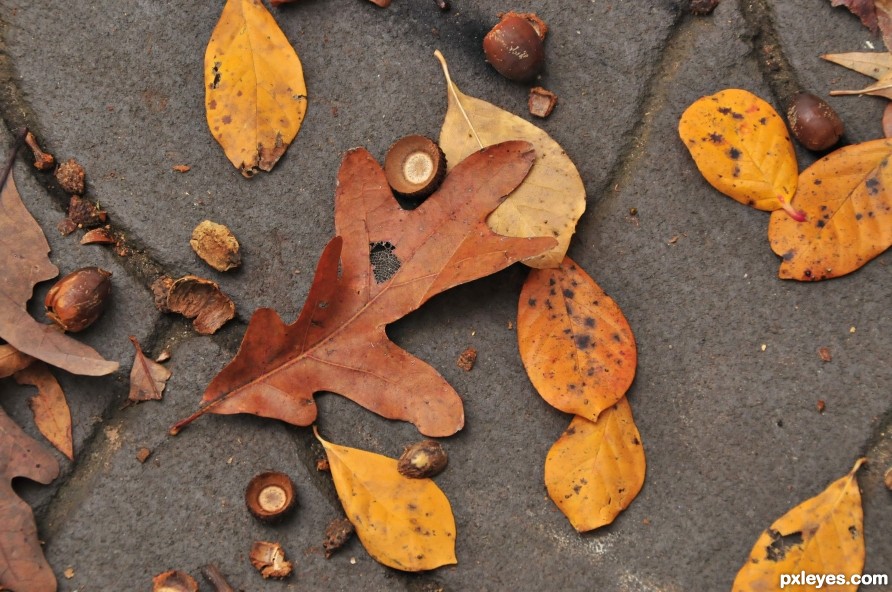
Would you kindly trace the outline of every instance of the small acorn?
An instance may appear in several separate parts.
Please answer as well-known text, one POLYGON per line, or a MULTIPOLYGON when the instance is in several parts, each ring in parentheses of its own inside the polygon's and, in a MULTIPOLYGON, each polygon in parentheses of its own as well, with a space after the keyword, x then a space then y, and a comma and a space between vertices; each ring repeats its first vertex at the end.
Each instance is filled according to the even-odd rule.
POLYGON ((403 453, 398 460, 397 470, 401 475, 411 478, 427 478, 437 475, 445 469, 448 463, 448 455, 440 443, 432 440, 424 440, 405 448, 403 453))
POLYGON ((295 485, 285 473, 270 471, 255 476, 248 484, 245 494, 245 502, 248 509, 256 518, 266 522, 274 522, 285 516, 294 506, 296 502, 295 485))
POLYGON ((837 143, 843 134, 844 128, 842 121, 833 109, 824 100, 812 94, 803 92, 795 95, 791 101, 787 113, 787 117, 793 134, 800 143, 806 148, 813 151, 824 151, 837 143))
POLYGON ((99 318, 107 306, 111 293, 111 272, 95 267, 86 267, 77 270, 60 279, 48 292, 45 301, 46 315, 67 332, 78 332, 88 327, 99 318))
POLYGON ((542 34, 539 33, 530 18, 514 13, 507 13, 502 18, 484 38, 483 48, 486 59, 498 72, 510 80, 519 81, 530 80, 540 72, 544 64, 544 55, 543 40, 545 29, 541 28, 542 34))
POLYGON ((445 176, 447 163, 444 154, 436 142, 424 136, 411 134, 400 139, 390 147, 385 157, 384 170, 388 183, 395 192, 404 197, 415 199, 424 199, 437 189, 445 176))

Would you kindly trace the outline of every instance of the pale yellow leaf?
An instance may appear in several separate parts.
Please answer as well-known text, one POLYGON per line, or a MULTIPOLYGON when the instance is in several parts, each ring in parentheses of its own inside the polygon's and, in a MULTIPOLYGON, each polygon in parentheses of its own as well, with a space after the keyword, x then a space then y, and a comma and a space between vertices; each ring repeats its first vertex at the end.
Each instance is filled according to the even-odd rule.
POLYGON ((296 53, 272 16, 259 0, 227 0, 219 21, 214 29, 205 54, 206 111, 209 128, 234 166, 248 178, 259 170, 270 171, 296 136, 306 112, 307 98, 301 63, 296 53))
POLYGON ((532 143, 536 151, 537 159, 526 179, 487 219, 488 226, 498 234, 514 237, 530 237, 553 236, 559 243, 549 252, 523 260, 526 265, 536 268, 551 268, 559 266, 567 250, 578 220, 586 208, 585 188, 577 169, 560 145, 541 129, 521 118, 482 100, 463 94, 451 80, 443 57, 438 50, 435 54, 440 61, 446 76, 448 107, 440 134, 439 143, 446 156, 450 168, 480 149, 508 140, 525 140, 532 143))
POLYGON ((550 497, 565 515, 577 531, 584 532, 609 524, 634 500, 644 483, 646 463, 643 447, 627 400, 624 396, 613 406, 603 411, 595 423, 576 415, 568 428, 552 447, 545 460, 545 483, 550 497))
POLYGON ((832 96, 859 95, 867 95, 880 96, 888 99, 892 99, 892 74, 886 74, 875 83, 859 90, 834 90, 829 93, 832 96))
POLYGON ((888 74, 892 73, 892 53, 886 52, 848 52, 850 53, 830 54, 825 54, 821 56, 823 59, 860 73, 878 80, 888 74))
POLYGON ((449 500, 431 479, 414 479, 402 476, 397 469, 397 460, 366 451, 333 444, 322 439, 316 431, 316 435, 326 451, 334 484, 346 514, 367 552, 377 561, 387 566, 404 571, 422 571, 457 563, 455 552, 456 527, 449 500))
MULTIPOLYGON (((844 574, 848 576, 861 573, 864 564, 865 552, 863 533, 863 516, 860 494, 855 474, 866 459, 858 460, 849 474, 834 482, 818 495, 803 502, 775 521, 759 538, 753 548, 748 559, 734 579, 733 592, 774 592, 779 590, 782 574, 844 574)), ((788 581, 784 592, 803 592, 815 590, 815 585, 798 585, 788 581)), ((855 592, 859 586, 846 584, 822 587, 833 592, 855 592)))

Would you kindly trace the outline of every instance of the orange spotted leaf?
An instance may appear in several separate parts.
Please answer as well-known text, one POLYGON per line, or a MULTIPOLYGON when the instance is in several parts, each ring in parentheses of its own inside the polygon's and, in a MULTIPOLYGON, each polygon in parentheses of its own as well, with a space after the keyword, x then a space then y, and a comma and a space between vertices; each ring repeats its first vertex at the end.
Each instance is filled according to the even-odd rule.
POLYGON ((709 183, 719 191, 739 202, 769 212, 783 207, 789 215, 798 219, 802 217, 790 204, 796 190, 798 169, 795 152, 784 121, 768 103, 748 91, 737 89, 728 89, 697 100, 683 113, 679 125, 679 133, 700 171, 709 183))
POLYGON ((892 169, 889 165, 892 154, 892 139, 881 139, 842 148, 826 156, 804 171, 800 177, 797 204, 807 215, 805 222, 797 222, 778 212, 771 215, 768 232, 772 250, 783 258, 779 271, 779 278, 806 281, 814 281, 838 277, 852 272, 883 252, 892 244, 892 169))
POLYGON ((604 411, 595 423, 579 416, 574 417, 569 427, 553 446, 546 457, 544 475, 549 496, 565 515, 577 531, 584 532, 609 524, 631 503, 643 486, 646 468, 645 453, 627 400, 625 396, 612 407, 604 411))
POLYGON ((596 420, 601 412, 620 400, 633 381, 637 362, 637 353, 632 331, 619 306, 572 260, 566 257, 559 268, 533 270, 526 281, 520 295, 517 328, 520 353, 528 375, 536 389, 547 402, 561 411, 583 416, 592 421, 596 420))

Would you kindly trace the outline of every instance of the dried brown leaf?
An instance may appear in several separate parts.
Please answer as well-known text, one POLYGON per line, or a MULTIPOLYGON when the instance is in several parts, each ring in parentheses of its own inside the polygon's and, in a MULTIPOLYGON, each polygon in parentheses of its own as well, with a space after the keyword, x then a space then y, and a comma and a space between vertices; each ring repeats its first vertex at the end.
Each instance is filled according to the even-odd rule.
POLYGON ((172 372, 160 364, 146 357, 135 337, 129 336, 135 348, 135 357, 130 376, 130 389, 128 397, 130 401, 139 402, 149 400, 160 400, 167 382, 172 372))
POLYGON ((33 362, 34 358, 20 352, 13 347, 7 344, 2 344, 0 347, 0 378, 8 377, 25 368, 33 362))
POLYGON ((15 374, 15 380, 20 384, 32 385, 38 389, 38 394, 32 398, 29 404, 34 415, 35 423, 42 434, 61 452, 69 459, 73 460, 72 422, 69 406, 62 388, 45 363, 35 362, 15 374))

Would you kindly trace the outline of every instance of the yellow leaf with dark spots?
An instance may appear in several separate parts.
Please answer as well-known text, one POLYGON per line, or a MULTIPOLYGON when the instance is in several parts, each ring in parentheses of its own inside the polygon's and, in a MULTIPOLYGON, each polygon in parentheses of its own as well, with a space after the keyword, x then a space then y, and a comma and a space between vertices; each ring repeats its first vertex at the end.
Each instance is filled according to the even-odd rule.
POLYGON ((801 218, 790 204, 797 187, 798 168, 795 152, 784 121, 768 103, 748 91, 737 89, 728 89, 697 100, 682 115, 679 125, 679 133, 702 175, 717 190, 739 202, 760 210, 769 211, 783 208, 793 217, 801 218))
POLYGON ((604 411, 595 423, 576 415, 568 428, 549 451, 545 463, 545 483, 550 497, 578 532, 586 532, 611 523, 635 498, 643 486, 646 469, 644 450, 627 400, 624 396, 612 407, 604 411))
POLYGON ((413 479, 401 475, 397 468, 397 460, 366 451, 333 444, 322 439, 316 431, 316 435, 326 451, 334 484, 346 514, 364 547, 375 560, 387 566, 404 571, 422 571, 457 563, 455 552, 456 527, 449 500, 431 479, 413 479))
POLYGON ((231 162, 245 177, 252 177, 259 170, 270 171, 296 136, 306 112, 307 98, 301 63, 296 53, 270 13, 259 0, 228 0, 207 46, 205 57, 206 112, 209 128, 231 162))
POLYGON ((817 161, 800 175, 796 204, 806 215, 806 221, 797 222, 779 212, 772 213, 767 234, 772 250, 782 258, 778 276, 783 279, 814 281, 842 276, 858 269, 892 245, 892 169, 889 165, 892 154, 892 139, 881 139, 841 148, 817 161))
MULTIPOLYGON (((829 485, 823 492, 797 506, 781 517, 762 533, 753 548, 748 559, 737 575, 732 588, 733 592, 775 592, 783 582, 785 592, 802 592, 815 590, 815 585, 792 581, 792 575, 809 574, 843 574, 847 577, 861 572, 864 564, 865 552, 863 533, 863 515, 858 484, 855 476, 857 471, 866 460, 862 458, 857 461, 850 473, 829 485)), ((824 581, 821 588, 838 592, 856 592, 858 585, 835 582, 831 585, 824 581)))
POLYGON ((517 330, 520 353, 529 378, 541 396, 550 404, 561 411, 583 416, 592 421, 597 420, 599 414, 622 398, 634 379, 637 360, 637 350, 631 329, 618 305, 571 259, 566 258, 558 269, 532 270, 522 289, 518 309, 517 330))

